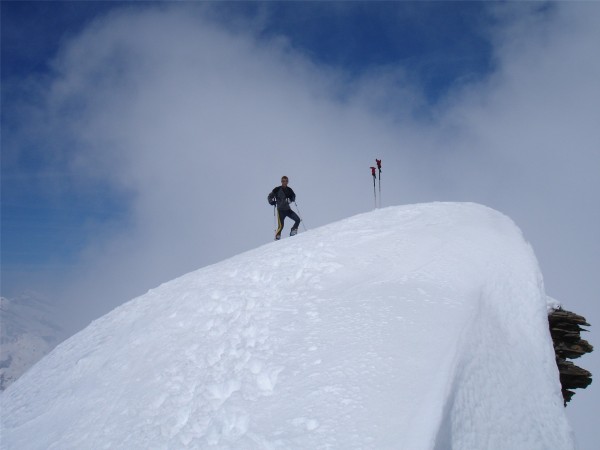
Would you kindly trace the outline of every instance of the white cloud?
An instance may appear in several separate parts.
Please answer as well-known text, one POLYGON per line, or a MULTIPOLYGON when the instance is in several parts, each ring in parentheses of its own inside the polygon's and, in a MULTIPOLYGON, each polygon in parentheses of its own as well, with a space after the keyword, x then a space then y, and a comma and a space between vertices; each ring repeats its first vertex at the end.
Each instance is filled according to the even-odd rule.
POLYGON ((115 13, 98 22, 64 48, 54 67, 58 75, 47 98, 54 129, 62 130, 75 145, 66 150, 75 177, 109 184, 131 198, 132 225, 115 235, 99 236, 88 251, 67 297, 76 298, 84 310, 99 304, 102 310, 176 275, 271 240, 272 214, 265 197, 285 172, 290 178, 307 225, 311 228, 371 207, 369 166, 375 157, 393 153, 401 139, 398 132, 353 101, 338 101, 341 76, 330 70, 322 70, 288 48, 282 40, 259 41, 249 33, 232 33, 218 28, 186 9, 115 13))
POLYGON ((174 259, 189 259, 189 264, 214 260, 269 239, 262 215, 269 217, 268 207, 261 213, 265 194, 285 171, 291 178, 313 227, 370 207, 369 166, 375 156, 384 158, 384 186, 388 204, 416 200, 475 200, 512 208, 531 206, 515 197, 546 205, 572 198, 571 188, 579 191, 578 200, 594 192, 583 188, 587 178, 568 174, 566 169, 586 171, 597 156, 596 114, 598 61, 591 57, 596 34, 592 12, 599 8, 569 7, 542 14, 523 7, 494 37, 497 71, 482 82, 458 89, 437 109, 432 122, 416 122, 409 114, 425 104, 419 90, 409 83, 405 67, 382 67, 351 83, 344 74, 316 66, 290 49, 285 39, 257 40, 251 32, 225 30, 207 19, 202 9, 172 8, 118 11, 94 23, 80 36, 67 43, 55 65, 57 76, 47 97, 48 112, 57 142, 75 144, 65 148, 75 176, 105 182, 133 196, 134 228, 123 231, 126 241, 132 246, 131 232, 139 241, 139 252, 146 254, 156 247, 167 260, 170 252, 164 248, 182 247, 188 251, 173 252, 174 259), (217 245, 201 245, 206 236, 226 241, 217 245), (563 183, 547 182, 548 176, 563 183))

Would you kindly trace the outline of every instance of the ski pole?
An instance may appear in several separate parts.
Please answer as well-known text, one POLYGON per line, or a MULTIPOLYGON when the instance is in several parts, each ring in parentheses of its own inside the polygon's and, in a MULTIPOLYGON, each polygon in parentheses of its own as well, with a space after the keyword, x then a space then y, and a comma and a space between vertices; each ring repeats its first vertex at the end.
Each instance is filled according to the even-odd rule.
POLYGON ((295 200, 294 203, 298 211, 298 215, 300 216, 301 222, 305 231, 307 231, 307 227, 305 226, 304 221, 302 218, 302 215, 296 202, 295 200))
POLYGON ((375 172, 376 168, 371 166, 370 168, 371 168, 373 180, 374 192, 374 201, 375 209, 377 209, 377 203, 376 186, 376 181, 375 183, 376 178, 376 174, 375 172))
POLYGON ((382 203, 381 196, 381 177, 382 169, 381 171, 382 164, 382 160, 376 159, 377 167, 379 171, 379 177, 378 181, 379 185, 379 207, 381 208, 382 203))

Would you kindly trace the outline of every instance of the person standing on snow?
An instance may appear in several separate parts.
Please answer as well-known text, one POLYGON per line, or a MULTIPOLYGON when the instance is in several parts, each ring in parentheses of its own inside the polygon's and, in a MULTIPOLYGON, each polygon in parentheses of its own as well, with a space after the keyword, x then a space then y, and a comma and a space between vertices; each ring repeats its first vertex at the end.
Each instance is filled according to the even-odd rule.
POLYGON ((274 188, 268 196, 268 201, 270 205, 276 205, 278 213, 278 224, 275 237, 275 241, 281 239, 281 232, 283 228, 285 218, 288 217, 295 221, 290 232, 290 236, 296 235, 301 221, 300 217, 290 208, 290 203, 295 201, 296 196, 292 188, 288 187, 288 177, 284 175, 281 179, 281 185, 274 188))

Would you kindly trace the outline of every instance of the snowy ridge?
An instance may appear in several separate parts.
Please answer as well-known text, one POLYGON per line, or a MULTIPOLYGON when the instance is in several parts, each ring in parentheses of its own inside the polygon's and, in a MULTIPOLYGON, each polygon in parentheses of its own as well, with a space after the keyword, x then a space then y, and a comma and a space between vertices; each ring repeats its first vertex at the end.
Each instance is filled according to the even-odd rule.
POLYGON ((476 204, 437 203, 381 209, 275 242, 173 280, 112 311, 60 345, 2 394, 2 448, 240 448, 507 449, 573 449, 571 431, 565 416, 546 314, 546 296, 535 256, 510 218, 476 204))
POLYGON ((0 392, 21 376, 25 371, 53 349, 64 337, 64 332, 57 324, 48 302, 35 292, 25 292, 15 298, 10 299, 0 296, 0 392))

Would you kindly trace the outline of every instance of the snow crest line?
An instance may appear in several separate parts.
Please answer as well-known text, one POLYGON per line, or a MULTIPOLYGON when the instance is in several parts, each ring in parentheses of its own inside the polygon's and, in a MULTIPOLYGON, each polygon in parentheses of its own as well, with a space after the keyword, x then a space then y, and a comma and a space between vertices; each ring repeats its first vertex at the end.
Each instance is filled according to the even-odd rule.
POLYGON ((533 252, 511 220, 494 210, 475 204, 435 203, 381 209, 272 243, 175 279, 114 310, 56 348, 2 394, 2 449, 155 448, 281 449, 286 448, 383 449, 572 449, 574 442, 564 412, 547 324, 544 286, 533 252))

